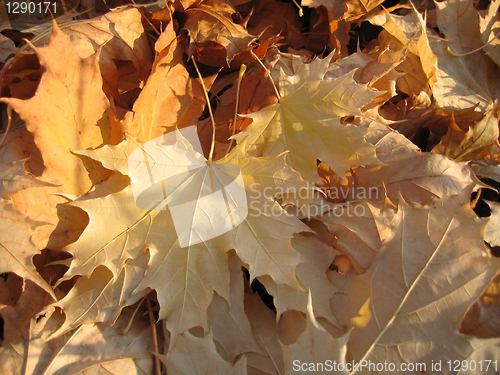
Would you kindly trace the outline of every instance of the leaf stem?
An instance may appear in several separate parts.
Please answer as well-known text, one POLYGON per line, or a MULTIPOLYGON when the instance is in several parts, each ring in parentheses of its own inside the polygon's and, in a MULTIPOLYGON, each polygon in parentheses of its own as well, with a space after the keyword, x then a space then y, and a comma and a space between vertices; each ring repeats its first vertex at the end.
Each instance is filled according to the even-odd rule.
MULTIPOLYGON (((150 322, 151 330, 152 337, 153 349, 155 353, 159 353, 158 350, 158 344, 156 328, 156 324, 153 313, 150 298, 150 294, 146 295, 146 299, 148 310, 150 322)), ((159 358, 154 354, 153 353, 154 357, 155 371, 155 375, 161 375, 161 366, 159 358)))
MULTIPOLYGON (((240 91, 242 80, 243 77, 247 67, 244 63, 240 67, 239 75, 238 76, 237 87, 236 100, 234 117, 233 122, 233 132, 232 137, 235 137, 234 136, 236 132, 236 124, 238 113, 240 95, 240 91)), ((227 149, 226 154, 229 153, 234 142, 234 138, 232 138, 231 137, 230 143, 227 149)))
POLYGON ((210 101, 207 90, 200 72, 198 68, 197 64, 194 58, 192 60, 195 68, 199 77, 204 93, 208 108, 213 127, 212 138, 211 146, 209 155, 208 159, 208 163, 211 163, 212 161, 214 151, 215 141, 216 128, 213 113, 211 106, 210 101))
POLYGON ((146 297, 145 295, 138 304, 136 308, 132 314, 131 318, 130 318, 129 322, 125 328, 122 332, 122 335, 126 335, 130 329, 132 325, 134 318, 143 302, 145 301, 146 297))
POLYGON ((258 57, 253 51, 254 50, 250 50, 250 51, 253 56, 266 72, 272 84, 276 95, 279 103, 280 101, 281 103, 281 96, 273 80, 269 71, 266 67, 258 57))
MULTIPOLYGON (((0 148, 2 147, 6 140, 10 130, 12 123, 12 107, 9 105, 7 105, 8 122, 7 127, 4 134, 2 139, 0 142, 0 148)), ((14 58, 9 58, 5 63, 1 71, 0 76, 0 98, 1 96, 1 91, 3 86, 3 82, 5 75, 7 71, 10 67, 12 63, 14 58)))
MULTIPOLYGON (((474 49, 474 50, 464 53, 460 54, 454 53, 448 45, 446 48, 446 52, 451 55, 455 57, 462 57, 470 55, 482 50, 492 43, 495 39, 497 39, 500 34, 500 32, 498 32, 485 44, 484 45, 474 49)), ((472 48, 471 46, 466 46, 462 45, 462 46, 472 48)))

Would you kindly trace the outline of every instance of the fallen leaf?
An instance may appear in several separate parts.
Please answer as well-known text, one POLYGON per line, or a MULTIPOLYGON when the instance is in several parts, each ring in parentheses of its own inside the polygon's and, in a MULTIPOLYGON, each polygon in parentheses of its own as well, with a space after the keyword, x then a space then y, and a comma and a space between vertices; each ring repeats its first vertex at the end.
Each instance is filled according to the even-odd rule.
POLYGON ((18 374, 25 370, 27 374, 37 374, 41 372, 52 375, 64 373, 79 374, 93 373, 96 368, 113 370, 119 373, 126 371, 132 374, 142 375, 152 373, 153 369, 152 346, 150 336, 150 328, 147 319, 137 317, 133 319, 130 311, 121 315, 114 325, 101 323, 97 324, 86 324, 64 336, 49 341, 48 338, 63 318, 53 308, 44 310, 37 318, 33 317, 26 327, 21 327, 24 341, 1 346, 0 351, 3 359, 0 363, 0 370, 4 373, 18 374), (131 324, 126 333, 124 333, 130 320, 131 324))
POLYGON ((223 353, 219 352, 224 360, 233 363, 238 356, 248 352, 260 353, 260 349, 255 341, 251 330, 250 323, 244 311, 244 288, 242 267, 241 262, 237 257, 234 252, 229 252, 228 257, 230 276, 230 300, 226 302, 223 298, 215 294, 210 305, 207 310, 207 314, 208 324, 212 330, 214 342, 217 342, 223 353))
POLYGON ((49 184, 37 180, 27 173, 25 167, 25 160, 1 163, 0 164, 0 194, 4 199, 8 199, 13 194, 21 190, 29 187, 46 186, 49 184))
POLYGON ((96 268, 90 277, 82 277, 78 279, 73 287, 65 297, 52 305, 61 308, 66 317, 64 322, 58 330, 52 334, 54 338, 83 324, 87 324, 103 322, 114 323, 124 307, 132 305, 143 297, 148 292, 144 290, 140 293, 132 295, 133 292, 142 279, 148 262, 148 257, 144 255, 127 263, 117 278, 114 278, 110 270, 103 266, 96 268))
POLYGON ((0 273, 9 272, 13 272, 22 277, 34 282, 50 294, 55 300, 55 295, 52 289, 40 275, 33 264, 33 256, 39 254, 39 250, 35 247, 31 240, 31 235, 36 224, 13 208, 11 204, 2 199, 0 201, 0 221, 3 229, 0 233, 0 265, 0 273))
POLYGON ((249 319, 255 339, 264 355, 253 353, 247 353, 247 366, 249 374, 284 374, 284 368, 283 355, 277 334, 276 317, 274 313, 266 307, 258 295, 245 293, 245 311, 249 319))
POLYGON ((210 374, 233 375, 246 375, 246 359, 243 355, 234 365, 223 360, 218 354, 214 345, 211 331, 203 338, 198 338, 186 332, 177 339, 177 345, 164 356, 160 357, 170 371, 171 370, 178 374, 196 374, 200 373, 210 374))
MULTIPOLYGON (((136 87, 142 87, 149 74, 153 56, 142 21, 142 14, 137 8, 127 7, 111 11, 100 17, 82 22, 59 23, 61 30, 70 37, 71 42, 79 56, 83 59, 90 57, 100 48, 99 65, 103 80, 103 91, 112 95, 120 102, 120 94, 136 87), (135 81, 133 85, 126 86, 127 80, 120 74, 119 67, 120 62, 130 61, 135 71, 135 81)), ((48 42, 47 37, 38 37, 35 46, 41 46, 48 42)))
POLYGON ((234 11, 229 4, 217 1, 212 4, 203 4, 187 9, 185 13, 187 18, 183 27, 188 31, 190 37, 189 50, 189 57, 193 56, 194 49, 214 43, 220 45, 225 49, 225 59, 228 67, 237 53, 247 50, 250 44, 256 38, 247 32, 246 28, 241 25, 234 23, 231 17, 234 11))
POLYGON ((491 212, 488 222, 486 226, 484 236, 484 240, 491 246, 500 246, 500 204, 496 202, 486 201, 489 207, 491 212))
POLYGON ((480 17, 479 22, 479 26, 481 34, 481 39, 486 47, 487 55, 498 65, 500 65, 500 44, 498 40, 498 35, 500 31, 500 21, 497 15, 499 10, 500 2, 497 0, 491 2, 486 10, 482 11, 479 11, 480 17))
POLYGON ((323 329, 316 319, 313 310, 311 298, 311 294, 309 294, 307 306, 307 322, 306 329, 298 338, 297 342, 289 345, 281 345, 283 352, 285 367, 285 372, 290 373, 297 371, 310 371, 316 374, 331 374, 332 370, 339 374, 349 374, 350 372, 343 365, 341 369, 340 364, 345 365, 346 360, 345 358, 347 349, 346 346, 350 334, 346 334, 340 338, 336 339, 323 329))
MULTIPOLYGON (((306 237, 303 235, 296 235, 292 241, 292 246, 302 253, 302 250, 315 249, 309 252, 317 258, 323 258, 321 262, 304 262, 299 264, 296 271, 297 279, 304 290, 308 290, 315 300, 313 302, 313 307, 315 310, 315 316, 319 317, 323 317, 328 320, 333 324, 338 324, 335 317, 332 314, 329 301, 338 290, 335 286, 331 284, 327 278, 326 272, 334 257, 333 249, 322 242, 312 237, 306 237)), ((307 313, 308 293, 299 291, 284 284, 277 284, 268 276, 263 276, 258 279, 266 288, 269 294, 273 296, 273 301, 277 311, 278 320, 284 312, 290 310, 294 310, 307 313)))
POLYGON ((431 362, 439 358, 445 362, 449 360, 494 359, 494 348, 500 344, 499 339, 483 340, 461 334, 459 330, 461 321, 467 310, 497 273, 500 264, 488 254, 480 235, 486 223, 476 217, 469 205, 469 195, 466 190, 461 194, 445 199, 434 205, 416 209, 401 201, 397 215, 398 224, 395 236, 384 244, 376 260, 365 274, 336 277, 344 294, 337 294, 332 301, 334 312, 341 322, 351 329, 349 343, 349 355, 356 363, 362 360, 371 360, 380 363, 386 360, 397 366, 401 363, 424 363, 428 372, 431 368, 431 362), (357 295, 354 301, 348 296, 357 295), (445 264, 446 272, 442 271, 445 264))
POLYGON ((483 338, 488 337, 498 337, 500 333, 499 331, 500 301, 499 297, 500 291, 500 277, 497 275, 480 297, 469 309, 462 322, 460 329, 461 333, 483 338))
POLYGON ((348 168, 357 165, 378 164, 373 147, 364 141, 365 130, 356 127, 342 125, 338 119, 343 116, 361 114, 361 108, 372 101, 378 94, 368 89, 366 85, 356 83, 353 78, 354 72, 337 79, 323 79, 328 67, 329 58, 322 60, 318 59, 310 64, 297 63, 298 69, 292 77, 281 71, 279 85, 281 99, 279 103, 271 105, 246 116, 252 118, 253 123, 235 136, 238 143, 246 140, 246 151, 252 156, 266 156, 277 155, 289 149, 286 163, 299 172, 306 180, 314 182, 318 181, 316 166, 317 159, 321 160, 342 177, 348 168))
POLYGON ((413 8, 410 14, 403 16, 392 15, 386 10, 369 18, 369 20, 372 24, 383 27, 385 30, 379 34, 379 43, 382 48, 388 48, 403 51, 408 48, 408 52, 404 60, 395 69, 399 74, 396 83, 397 89, 409 95, 416 95, 423 91, 429 91, 433 86, 436 81, 436 57, 431 50, 426 30, 425 21, 421 15, 413 8))
POLYGON ((433 52, 438 58, 438 69, 437 74, 438 80, 433 88, 433 93, 437 103, 441 108, 461 109, 471 107, 479 103, 479 108, 484 111, 489 107, 494 99, 499 97, 500 85, 489 77, 499 76, 500 67, 494 63, 480 51, 469 53, 475 49, 483 46, 479 26, 479 13, 474 9, 473 0, 454 0, 444 3, 436 4, 437 25, 440 31, 450 43, 433 37, 430 41, 430 45, 433 52), (448 53, 447 47, 451 50, 453 54, 448 53))
POLYGON ((0 63, 5 63, 10 56, 18 51, 13 41, 3 35, 0 35, 0 63))
MULTIPOLYGON (((378 191, 386 190, 386 195, 394 201, 398 200, 400 194, 407 203, 421 205, 432 204, 444 197, 459 194, 471 184, 477 181, 471 169, 463 163, 457 163, 442 155, 427 153, 422 153, 408 140, 396 132, 392 132, 382 125, 382 132, 372 131, 367 139, 377 147, 377 156, 387 166, 373 166, 365 168, 357 168, 354 173, 357 185, 363 187, 366 195, 368 190, 377 187, 378 191)), ((381 127, 372 121, 369 126, 374 130, 381 127)))
POLYGON ((34 97, 27 100, 1 98, 1 101, 12 106, 26 122, 27 129, 34 134, 35 142, 42 154, 45 169, 42 179, 55 185, 61 185, 59 191, 71 194, 82 194, 89 190, 92 184, 83 162, 70 151, 100 146, 102 142, 101 130, 95 125, 109 104, 101 88, 101 80, 96 55, 83 60, 78 57, 68 37, 55 24, 49 46, 40 48, 32 46, 46 70, 34 97), (88 80, 74 81, 75 76, 88 77, 88 80))
POLYGON ((497 109, 497 105, 492 105, 486 112, 483 119, 464 129, 456 125, 453 114, 447 134, 442 137, 440 143, 432 149, 432 152, 439 153, 460 161, 464 161, 474 159, 478 159, 482 156, 488 154, 492 146, 497 142, 499 135, 497 109))
POLYGON ((162 35, 166 35, 169 40, 164 41, 166 46, 157 56, 151 73, 145 87, 134 104, 133 113, 133 119, 128 132, 132 136, 140 138, 144 142, 154 139, 163 134, 177 128, 181 128, 192 125, 203 112, 205 102, 201 84, 190 76, 183 64, 183 50, 184 46, 177 41, 173 32, 173 23, 170 22, 162 35))

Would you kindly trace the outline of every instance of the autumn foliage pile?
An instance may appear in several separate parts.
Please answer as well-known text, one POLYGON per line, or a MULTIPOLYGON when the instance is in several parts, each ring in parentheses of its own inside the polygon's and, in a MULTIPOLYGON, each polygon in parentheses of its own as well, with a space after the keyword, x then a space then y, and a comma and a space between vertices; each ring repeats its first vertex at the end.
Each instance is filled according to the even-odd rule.
MULTIPOLYGON (((500 245, 500 150, 499 138, 500 54, 499 1, 450 0, 383 4, 381 0, 305 0, 301 3, 272 0, 183 0, 123 6, 107 11, 96 2, 60 3, 54 24, 47 18, 7 17, 4 0, 0 4, 1 121, 0 182, 0 374, 299 374, 294 363, 353 363, 425 364, 427 373, 475 373, 461 364, 483 361, 482 374, 498 373, 498 363, 486 369, 486 361, 500 359, 500 245), (209 167, 227 163, 237 165, 242 174, 248 201, 248 217, 233 229, 213 239, 181 248, 166 199, 167 209, 143 209, 136 204, 131 185, 134 179, 128 160, 132 152, 157 136, 195 124, 209 167), (430 366, 439 360, 444 364, 439 372, 430 366)), ((177 139, 177 156, 202 157, 181 137, 177 139)), ((363 368, 351 373, 384 373, 363 368)), ((181 191, 196 196, 196 186, 181 191)))

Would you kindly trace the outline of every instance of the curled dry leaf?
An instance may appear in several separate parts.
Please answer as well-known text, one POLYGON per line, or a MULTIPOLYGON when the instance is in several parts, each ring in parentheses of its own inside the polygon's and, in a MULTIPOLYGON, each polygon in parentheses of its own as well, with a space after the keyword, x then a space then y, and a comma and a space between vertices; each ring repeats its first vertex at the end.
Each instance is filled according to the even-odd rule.
MULTIPOLYGON (((153 55, 143 26, 141 13, 137 8, 129 7, 112 11, 103 16, 80 22, 59 23, 61 29, 70 39, 76 51, 81 58, 86 58, 92 55, 100 48, 99 64, 103 80, 103 88, 105 92, 111 94, 120 103, 120 94, 143 86, 149 74, 153 55), (122 65, 126 62, 130 62, 135 72, 132 77, 125 77, 122 65)), ((48 36, 37 38, 34 44, 40 46, 48 42, 48 36)))
POLYGON ((495 103, 487 111, 483 119, 464 129, 457 125, 452 114, 450 126, 447 133, 441 139, 439 144, 433 148, 432 152, 440 153, 459 161, 465 161, 473 159, 479 159, 489 154, 493 145, 496 143, 499 137, 498 114, 497 115, 498 107, 495 103))
POLYGON ((189 52, 189 56, 192 57, 196 49, 201 47, 210 48, 212 55, 210 59, 212 63, 218 60, 217 55, 217 47, 213 47, 213 43, 225 49, 223 57, 229 67, 235 55, 249 49, 250 43, 255 40, 255 37, 249 34, 244 26, 234 23, 230 16, 235 12, 228 3, 216 1, 215 4, 203 4, 190 8, 186 12, 186 21, 183 27, 188 31, 190 37, 189 52))

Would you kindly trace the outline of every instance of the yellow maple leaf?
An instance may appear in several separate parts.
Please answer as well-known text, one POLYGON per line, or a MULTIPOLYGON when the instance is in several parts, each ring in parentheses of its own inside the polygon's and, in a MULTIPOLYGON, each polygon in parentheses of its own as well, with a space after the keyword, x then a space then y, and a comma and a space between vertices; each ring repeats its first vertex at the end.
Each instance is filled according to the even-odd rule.
POLYGON ((267 156, 278 155, 285 151, 290 151, 287 155, 287 164, 301 173, 302 177, 309 181, 317 182, 319 178, 316 169, 317 159, 321 160, 342 177, 349 167, 380 163, 375 154, 375 148, 364 140, 366 130, 352 125, 342 125, 339 118, 346 116, 361 115, 363 107, 381 94, 369 89, 366 84, 359 84, 353 79, 354 71, 344 76, 334 79, 325 78, 329 63, 329 57, 322 60, 318 59, 309 64, 299 63, 295 75, 288 75, 281 71, 279 82, 280 102, 248 115, 254 122, 234 138, 240 143, 245 139, 247 153, 252 156, 267 156))

